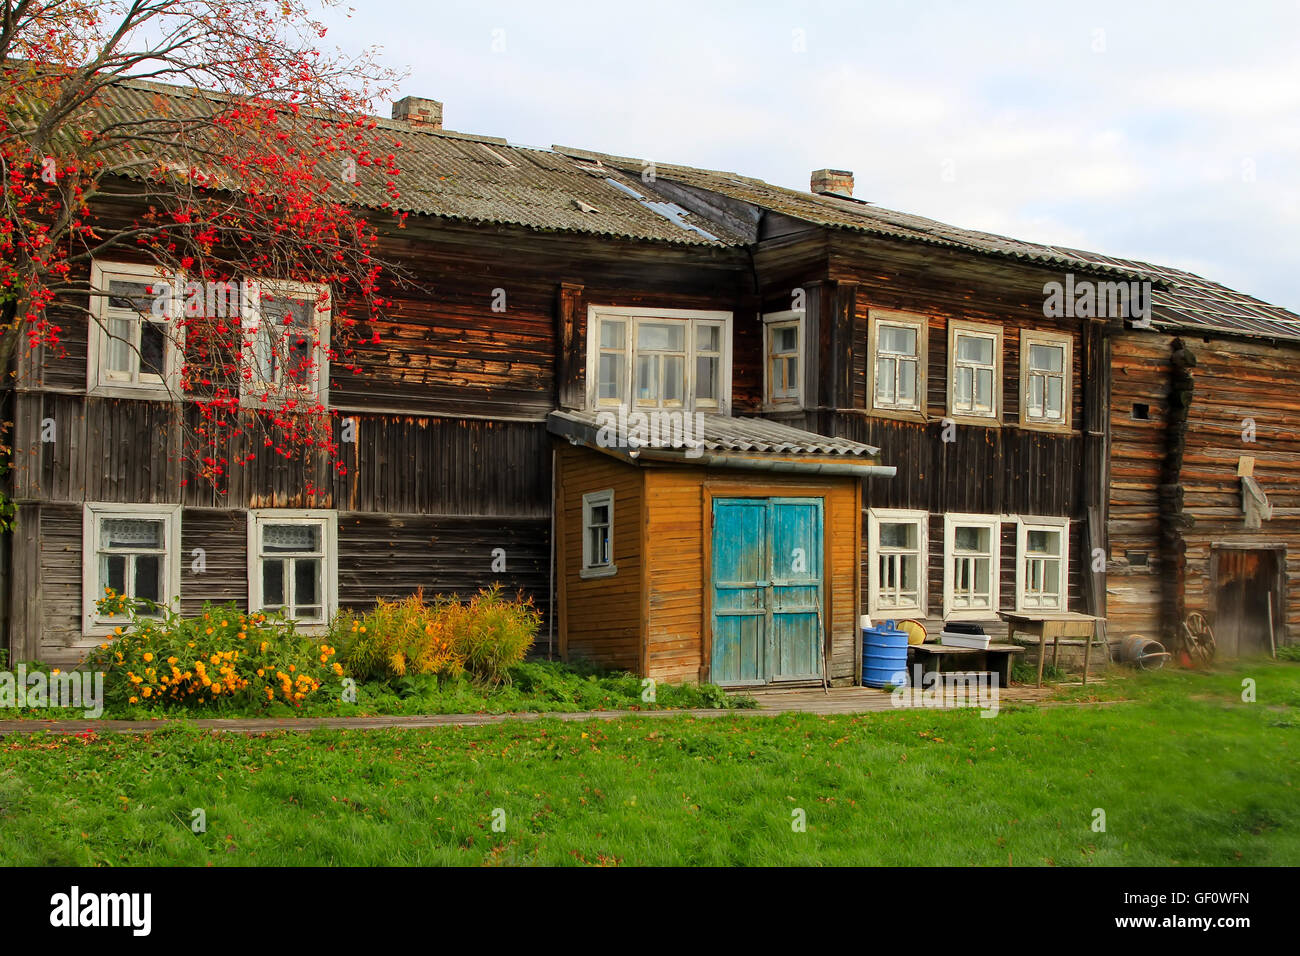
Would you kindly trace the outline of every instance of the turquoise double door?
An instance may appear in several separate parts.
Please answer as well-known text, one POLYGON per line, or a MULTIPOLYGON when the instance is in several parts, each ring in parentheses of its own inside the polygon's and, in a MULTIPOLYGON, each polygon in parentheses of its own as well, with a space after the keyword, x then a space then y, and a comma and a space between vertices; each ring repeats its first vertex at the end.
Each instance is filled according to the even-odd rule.
POLYGON ((711 681, 726 685, 752 685, 822 677, 823 592, 823 499, 804 497, 796 498, 712 498, 712 642, 711 681))

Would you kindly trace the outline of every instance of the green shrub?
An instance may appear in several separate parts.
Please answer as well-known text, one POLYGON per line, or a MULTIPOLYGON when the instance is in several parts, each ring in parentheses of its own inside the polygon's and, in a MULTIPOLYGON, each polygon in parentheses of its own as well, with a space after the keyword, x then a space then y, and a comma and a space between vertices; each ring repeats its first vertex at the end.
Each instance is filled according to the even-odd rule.
POLYGON ((464 672, 480 683, 495 685, 509 679, 510 669, 524 660, 542 620, 531 599, 504 599, 499 586, 481 591, 467 602, 443 596, 428 604, 420 592, 396 603, 380 599, 372 610, 360 615, 351 611, 340 611, 330 627, 331 641, 339 646, 341 663, 358 679, 395 681, 407 677, 454 677, 464 672))
POLYGON ((1278 647, 1276 653, 1279 660, 1300 662, 1300 644, 1278 647))
POLYGON ((105 673, 105 702, 116 707, 258 710, 279 702, 296 708, 327 684, 337 684, 343 668, 330 660, 336 652, 332 646, 296 632, 294 623, 278 615, 242 612, 234 603, 218 606, 205 603, 201 615, 187 619, 173 612, 108 593, 98 604, 101 613, 124 618, 113 637, 88 655, 88 665, 105 673))

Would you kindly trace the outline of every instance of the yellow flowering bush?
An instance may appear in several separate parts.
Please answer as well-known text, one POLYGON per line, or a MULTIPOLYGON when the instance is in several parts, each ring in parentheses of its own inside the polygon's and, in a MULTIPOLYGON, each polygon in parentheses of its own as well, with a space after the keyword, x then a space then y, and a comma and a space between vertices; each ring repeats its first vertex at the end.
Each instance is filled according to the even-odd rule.
POLYGON ((379 599, 374 608, 363 614, 343 610, 334 618, 328 639, 339 646, 342 665, 357 678, 386 680, 413 675, 455 676, 465 671, 479 681, 495 685, 507 676, 509 668, 523 660, 542 621, 530 599, 505 599, 498 586, 482 591, 467 602, 444 597, 426 603, 422 591, 396 602, 379 599))
POLYGON ((328 684, 337 685, 344 670, 337 662, 335 646, 296 632, 293 622, 274 614, 242 612, 234 603, 218 606, 205 604, 200 615, 190 618, 106 591, 98 606, 101 614, 123 619, 113 635, 90 654, 89 663, 105 673, 105 694, 109 705, 247 710, 267 707, 275 700, 297 708, 328 684))

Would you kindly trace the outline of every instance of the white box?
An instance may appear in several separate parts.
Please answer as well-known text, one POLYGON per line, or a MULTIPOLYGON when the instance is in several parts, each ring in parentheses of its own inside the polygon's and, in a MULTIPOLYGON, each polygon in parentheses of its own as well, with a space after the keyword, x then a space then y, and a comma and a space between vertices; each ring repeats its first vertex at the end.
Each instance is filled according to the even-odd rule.
POLYGON ((986 634, 980 635, 976 634, 956 633, 943 630, 940 636, 942 645, 987 650, 991 641, 991 635, 986 634))

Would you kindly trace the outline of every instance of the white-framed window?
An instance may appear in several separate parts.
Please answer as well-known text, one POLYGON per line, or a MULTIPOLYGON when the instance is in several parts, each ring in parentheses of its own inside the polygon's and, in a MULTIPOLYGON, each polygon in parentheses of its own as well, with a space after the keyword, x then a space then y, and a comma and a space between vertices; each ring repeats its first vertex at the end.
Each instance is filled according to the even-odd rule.
POLYGON ((948 400, 949 416, 955 419, 999 419, 1001 405, 1002 331, 999 327, 966 322, 953 321, 949 323, 948 400))
POLYGON ((868 371, 870 378, 868 390, 871 410, 889 413, 920 413, 924 411, 927 379, 926 366, 928 323, 927 317, 901 312, 874 309, 869 312, 869 344, 868 371))
POLYGON ((1021 422, 1026 425, 1070 427, 1072 407, 1071 387, 1073 338, 1067 334, 1024 329, 1021 333, 1020 357, 1021 365, 1021 422))
POLYGON ((613 539, 614 496, 612 488, 583 494, 583 563, 580 576, 585 578, 608 576, 617 572, 614 562, 613 539))
POLYGON ((764 314, 764 406, 773 409, 803 408, 805 349, 805 313, 801 310, 764 314))
POLYGON ((176 393, 179 387, 181 325, 177 321, 180 305, 177 281, 165 271, 155 266, 94 260, 91 266, 90 322, 88 340, 88 388, 91 393, 124 396, 156 396, 176 393))
POLYGON ((307 627, 327 625, 337 606, 337 513, 324 510, 253 509, 248 512, 249 606, 251 611, 277 611, 307 627))
POLYGON ((731 313, 660 309, 643 309, 590 306, 588 312, 588 404, 590 408, 625 406, 642 409, 684 409, 728 414, 730 406, 731 370, 731 313))
POLYGON ((868 610, 871 617, 913 614, 924 617, 928 611, 927 594, 927 566, 929 515, 926 511, 870 509, 868 513, 868 545, 871 558, 868 564, 868 610))
MULTIPOLYGON (((83 512, 83 629, 86 634, 101 635, 111 633, 114 627, 124 623, 122 616, 110 617, 99 614, 95 604, 111 589, 115 594, 165 607, 175 607, 180 598, 180 564, 181 505, 86 503, 83 512)), ((151 613, 146 605, 142 613, 151 613)))
POLYGON ((1001 517, 996 515, 962 514, 949 513, 944 515, 944 617, 959 619, 984 619, 996 617, 1000 599, 1001 517))
POLYGON ((243 317, 243 333, 241 389, 248 404, 280 404, 290 398, 302 402, 327 404, 328 398, 331 300, 328 287, 318 284, 273 281, 244 283, 244 288, 250 292, 243 317))
POLYGON ((1017 519, 1017 558, 1016 611, 1064 611, 1068 609, 1069 519, 1050 517, 1022 517, 1017 519))

